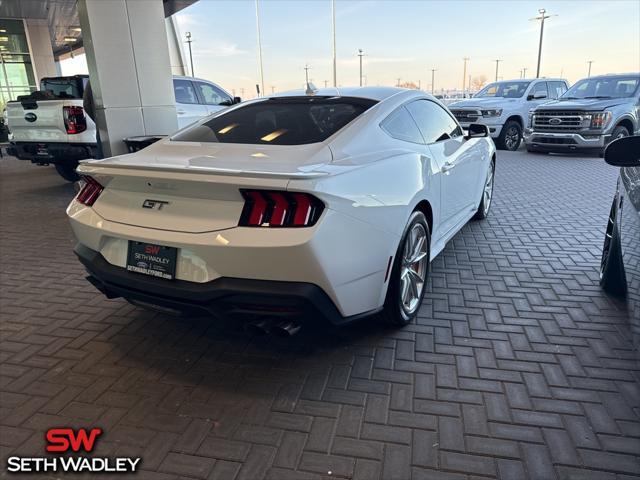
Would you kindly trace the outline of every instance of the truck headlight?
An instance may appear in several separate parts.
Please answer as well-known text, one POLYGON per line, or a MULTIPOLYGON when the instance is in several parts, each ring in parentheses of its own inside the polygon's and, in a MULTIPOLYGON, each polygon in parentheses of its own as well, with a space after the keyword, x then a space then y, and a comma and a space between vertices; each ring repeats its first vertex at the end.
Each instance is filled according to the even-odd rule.
POLYGON ((610 122, 612 118, 612 113, 609 111, 602 112, 590 112, 591 122, 590 127, 596 129, 603 129, 607 127, 610 122))
POLYGON ((495 117, 499 117, 502 113, 503 109, 487 109, 485 110, 481 110, 481 112, 482 116, 488 118, 495 117))
POLYGON ((528 126, 529 128, 533 128, 534 113, 534 109, 529 109, 528 114, 528 126))

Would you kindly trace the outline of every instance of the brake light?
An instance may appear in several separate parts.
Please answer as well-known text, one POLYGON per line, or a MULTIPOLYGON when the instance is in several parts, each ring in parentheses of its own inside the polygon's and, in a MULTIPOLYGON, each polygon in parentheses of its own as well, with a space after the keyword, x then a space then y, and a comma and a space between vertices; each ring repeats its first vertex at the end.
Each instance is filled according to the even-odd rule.
POLYGON ((324 204, 311 194, 295 192, 252 190, 240 190, 245 202, 238 226, 259 227, 307 227, 312 226, 316 223, 324 209, 324 204))
POLYGON ((65 127, 68 134, 75 134, 83 132, 87 129, 86 116, 85 116, 83 108, 79 106, 63 106, 63 115, 65 127))
POLYGON ((102 185, 93 178, 89 176, 83 176, 82 179, 84 182, 84 186, 81 188, 79 193, 76 198, 77 201, 87 206, 92 206, 98 198, 102 192, 104 188, 102 185))

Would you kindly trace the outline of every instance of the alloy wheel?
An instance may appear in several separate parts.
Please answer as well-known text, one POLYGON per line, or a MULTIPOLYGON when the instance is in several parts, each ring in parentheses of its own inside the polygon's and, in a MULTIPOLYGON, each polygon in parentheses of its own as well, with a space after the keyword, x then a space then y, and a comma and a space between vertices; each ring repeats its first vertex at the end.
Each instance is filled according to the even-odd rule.
POLYGON ((609 216, 602 253, 600 269, 599 276, 601 281, 603 279, 609 257, 609 253, 611 248, 615 219, 613 215, 613 209, 609 216))
POLYGON ((520 135, 517 127, 511 126, 507 131, 504 142, 508 150, 512 151, 516 150, 519 145, 520 135))
POLYGON ((416 223, 407 234, 403 248, 402 261, 400 272, 400 306, 406 315, 413 315, 419 307, 422 294, 425 284, 428 266, 428 256, 427 233, 424 226, 420 223, 416 223))
POLYGON ((493 192, 494 178, 495 167, 493 162, 491 161, 485 184, 483 194, 483 202, 484 210, 483 212, 485 216, 488 214, 491 205, 493 192))

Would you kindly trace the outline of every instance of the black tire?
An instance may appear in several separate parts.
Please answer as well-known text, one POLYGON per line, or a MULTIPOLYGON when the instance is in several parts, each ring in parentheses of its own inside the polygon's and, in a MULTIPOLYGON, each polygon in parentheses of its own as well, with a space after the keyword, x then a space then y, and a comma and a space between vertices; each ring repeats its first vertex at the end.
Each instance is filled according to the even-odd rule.
POLYGON ((490 164, 490 170, 488 171, 487 178, 483 187, 483 191, 478 209, 472 218, 472 219, 477 220, 481 220, 487 218, 489 214, 492 203, 494 185, 495 171, 495 162, 493 159, 490 164), (487 191, 488 187, 491 190, 487 191))
MULTIPOLYGON (((617 125, 619 126, 616 126, 612 133, 611 137, 610 142, 612 142, 620 138, 623 138, 629 136, 630 134, 626 127, 622 125, 617 125)), ((599 153, 600 158, 604 158, 604 153, 606 149, 606 147, 601 151, 599 153)))
POLYGON ((608 221, 602 252, 600 271, 600 286, 608 293, 617 297, 624 297, 626 293, 626 282, 621 250, 619 232, 616 220, 617 212, 616 205, 618 201, 616 197, 612 205, 608 221))
POLYGON ((80 178, 76 171, 77 164, 71 165, 67 165, 55 164, 55 168, 57 172, 61 177, 70 182, 74 182, 79 180, 80 178))
POLYGON ((429 276, 430 258, 430 230, 423 212, 417 211, 412 213, 402 237, 395 256, 392 270, 390 274, 388 288, 383 309, 380 315, 381 319, 387 323, 396 326, 405 326, 415 319, 418 313, 424 297, 429 276), (415 229, 420 235, 424 232, 424 252, 420 249, 421 254, 426 261, 419 266, 420 270, 414 270, 407 265, 405 256, 407 243, 415 229), (405 269, 406 282, 412 283, 409 279, 413 274, 419 276, 422 271, 424 276, 419 294, 414 299, 416 308, 406 309, 402 293, 402 281, 403 269, 405 269), (409 274, 408 270, 413 270, 415 273, 409 274))
POLYGON ((522 141, 522 128, 517 121, 512 120, 506 122, 506 123, 501 130, 496 142, 497 149, 511 151, 517 151, 522 141))

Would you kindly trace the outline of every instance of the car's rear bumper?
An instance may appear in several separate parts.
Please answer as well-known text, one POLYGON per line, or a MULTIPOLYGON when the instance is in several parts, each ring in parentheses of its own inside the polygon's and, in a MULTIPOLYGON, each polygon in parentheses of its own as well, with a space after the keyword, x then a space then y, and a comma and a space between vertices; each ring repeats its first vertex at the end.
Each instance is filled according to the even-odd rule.
POLYGON ((14 156, 22 160, 28 160, 33 163, 42 164, 63 164, 96 157, 97 149, 97 144, 73 143, 26 142, 12 142, 7 149, 7 154, 14 156), (41 147, 46 146, 46 148, 41 147))
POLYGON ((602 151, 611 139, 611 135, 596 134, 584 135, 577 133, 564 133, 538 132, 530 130, 525 130, 524 139, 526 144, 529 149, 553 152, 602 151))
POLYGON ((329 297, 320 287, 309 283, 228 278, 222 277, 206 283, 198 283, 181 280, 165 280, 131 272, 108 263, 101 254, 81 244, 77 244, 74 251, 89 273, 87 280, 109 298, 123 298, 141 304, 172 312, 200 315, 224 315, 228 316, 249 315, 259 315, 281 317, 291 317, 302 320, 321 319, 336 325, 344 324, 375 313, 376 310, 344 318, 329 297))

